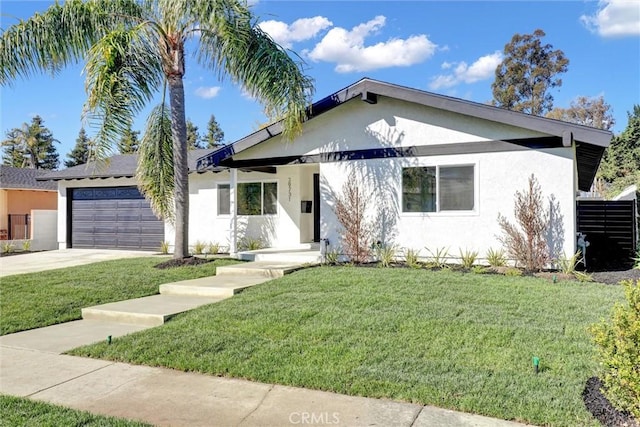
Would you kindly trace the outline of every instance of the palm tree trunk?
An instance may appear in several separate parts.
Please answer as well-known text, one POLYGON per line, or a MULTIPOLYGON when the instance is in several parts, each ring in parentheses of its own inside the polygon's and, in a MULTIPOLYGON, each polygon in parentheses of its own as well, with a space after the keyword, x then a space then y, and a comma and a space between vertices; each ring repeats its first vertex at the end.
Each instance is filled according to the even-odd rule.
POLYGON ((174 259, 182 259, 189 255, 188 237, 189 205, 188 173, 186 120, 184 102, 184 89, 181 75, 171 75, 168 79, 170 101, 171 117, 171 124, 173 144, 174 176, 175 230, 174 259))

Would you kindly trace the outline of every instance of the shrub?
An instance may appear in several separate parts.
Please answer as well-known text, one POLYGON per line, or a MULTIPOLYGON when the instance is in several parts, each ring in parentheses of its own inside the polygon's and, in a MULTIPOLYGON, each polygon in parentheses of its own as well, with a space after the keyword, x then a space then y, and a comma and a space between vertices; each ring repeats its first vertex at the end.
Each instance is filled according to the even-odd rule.
POLYGON ((599 350, 599 356, 601 363, 604 367, 604 375, 603 382, 605 386, 604 393, 611 403, 619 409, 630 412, 636 419, 640 420, 640 279, 634 283, 629 280, 623 282, 627 304, 615 304, 610 322, 604 320, 600 323, 592 326, 591 331, 599 350))
POLYGON ((490 272, 490 270, 486 267, 479 265, 475 265, 471 268, 471 272, 475 274, 485 274, 490 272))
POLYGON ((418 259, 419 255, 419 251, 410 248, 405 250, 405 261, 406 265, 412 268, 420 268, 420 264, 418 259))
POLYGON ((240 240, 238 245, 240 250, 245 250, 250 251, 263 249, 265 246, 264 242, 259 238, 245 237, 240 240))
POLYGON ((209 242, 209 244, 207 246, 207 250, 209 254, 219 254, 221 248, 219 243, 215 242, 209 242))
POLYGON ((380 263, 380 266, 385 268, 390 267, 393 262, 395 261, 395 257, 397 249, 396 245, 390 244, 392 245, 378 245, 376 248, 376 256, 380 263))
POLYGON ((573 274, 577 271, 575 269, 578 263, 582 262, 581 253, 580 251, 577 251, 572 257, 568 258, 563 254, 556 262, 559 271, 564 274, 573 274))
POLYGON ((533 173, 529 179, 528 189, 523 192, 516 191, 515 198, 514 214, 519 227, 509 222, 507 218, 499 214, 498 222, 504 234, 499 238, 505 247, 508 255, 513 258, 528 271, 541 271, 549 261, 549 255, 545 235, 549 222, 549 212, 544 207, 541 189, 533 173))
POLYGON ((22 247, 23 251, 27 251, 26 252, 30 251, 31 247, 31 240, 24 240, 22 243, 22 247))
POLYGON ((170 248, 169 242, 165 241, 164 241, 160 243, 160 250, 161 254, 165 255, 169 253, 169 246, 170 248))
POLYGON ((460 255, 463 268, 469 269, 472 268, 472 267, 476 260, 478 255, 478 251, 471 251, 467 249, 463 252, 461 248, 460 251, 460 255))
POLYGON ((198 240, 194 243, 193 248, 194 254, 198 255, 202 255, 207 247, 206 243, 202 241, 198 240))
POLYGON ((430 265, 439 268, 445 268, 447 259, 449 257, 448 248, 443 247, 441 248, 437 248, 432 252, 429 248, 425 248, 431 256, 430 261, 430 265))
POLYGON ((339 259, 340 254, 340 250, 339 248, 335 248, 330 250, 326 252, 324 258, 324 262, 328 264, 333 265, 337 264, 339 259))
POLYGON ((342 242, 345 253, 353 263, 363 263, 371 256, 370 243, 372 231, 372 226, 365 220, 365 214, 368 202, 368 198, 364 191, 358 187, 358 182, 355 173, 351 172, 347 180, 342 189, 342 195, 336 198, 335 205, 335 211, 337 218, 343 229, 342 242))
POLYGON ((640 248, 638 249, 637 249, 635 257, 631 258, 634 262, 634 268, 636 269, 640 269, 640 248))
POLYGON ((506 259, 504 250, 501 249, 495 250, 493 248, 489 248, 486 255, 486 259, 490 266, 495 267, 500 267, 506 265, 506 259))
POLYGON ((13 252, 15 247, 12 241, 5 241, 0 244, 0 251, 3 253, 11 253, 13 252))
POLYGON ((523 274, 522 270, 518 269, 520 268, 509 267, 504 271, 504 275, 507 276, 511 276, 515 277, 518 276, 522 276, 523 274))

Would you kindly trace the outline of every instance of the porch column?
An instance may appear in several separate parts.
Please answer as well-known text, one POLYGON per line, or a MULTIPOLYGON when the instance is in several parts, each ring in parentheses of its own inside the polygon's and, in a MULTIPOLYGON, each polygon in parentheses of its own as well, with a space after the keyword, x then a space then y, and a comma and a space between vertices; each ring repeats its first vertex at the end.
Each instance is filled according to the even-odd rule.
POLYGON ((231 167, 230 172, 230 207, 231 221, 230 225, 229 248, 229 252, 232 257, 237 253, 237 214, 236 201, 237 179, 237 169, 231 167))

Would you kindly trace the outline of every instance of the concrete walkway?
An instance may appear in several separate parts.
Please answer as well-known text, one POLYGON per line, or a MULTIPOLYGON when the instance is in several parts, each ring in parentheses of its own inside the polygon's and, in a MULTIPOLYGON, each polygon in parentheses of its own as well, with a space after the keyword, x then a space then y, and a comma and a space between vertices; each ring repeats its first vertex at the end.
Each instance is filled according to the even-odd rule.
POLYGON ((517 426, 521 424, 427 406, 377 399, 347 396, 333 393, 196 374, 164 369, 69 356, 60 354, 76 347, 139 331, 150 327, 146 314, 170 316, 167 312, 176 310, 176 298, 201 299, 194 304, 200 305, 230 297, 239 291, 301 267, 302 266, 264 262, 244 264, 246 271, 237 266, 221 267, 214 277, 162 285, 162 293, 141 302, 132 300, 100 306, 106 315, 87 316, 95 320, 86 319, 13 334, 0 337, 0 393, 25 397, 101 414, 138 420, 161 426, 289 426, 302 425, 431 427, 436 426, 500 427, 517 426), (126 313, 119 318, 118 312, 126 313))
POLYGON ((88 264, 102 261, 119 259, 124 258, 151 256, 155 252, 116 250, 84 249, 62 249, 9 256, 0 258, 0 277, 18 274, 37 272, 88 264))

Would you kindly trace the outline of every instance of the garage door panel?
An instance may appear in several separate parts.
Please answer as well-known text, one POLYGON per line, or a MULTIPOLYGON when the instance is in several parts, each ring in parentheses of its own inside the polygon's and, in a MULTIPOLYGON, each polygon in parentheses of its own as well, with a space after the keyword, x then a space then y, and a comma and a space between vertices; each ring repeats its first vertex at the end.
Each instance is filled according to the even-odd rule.
POLYGON ((135 187, 111 187, 109 188, 89 188, 73 189, 71 193, 71 237, 72 247, 144 249, 156 250, 164 239, 164 223, 153 214, 149 204, 135 187))

